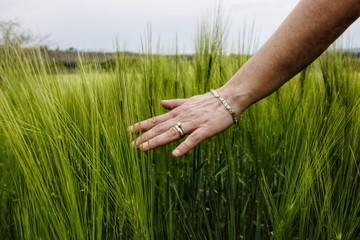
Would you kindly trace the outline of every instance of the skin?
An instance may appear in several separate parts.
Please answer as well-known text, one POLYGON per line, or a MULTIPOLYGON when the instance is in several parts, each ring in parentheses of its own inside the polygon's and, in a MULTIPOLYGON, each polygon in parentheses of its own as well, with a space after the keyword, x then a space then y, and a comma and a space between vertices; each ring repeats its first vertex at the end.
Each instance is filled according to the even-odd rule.
MULTIPOLYGON (((360 0, 301 0, 272 36, 238 71, 226 84, 216 91, 225 98, 238 116, 253 104, 272 93, 311 63, 329 47, 354 21, 360 17, 360 0)), ((132 143, 136 148, 145 151, 171 143, 179 139, 180 135, 174 127, 176 123, 181 122, 187 138, 175 148, 171 155, 175 157, 181 157, 202 141, 223 131, 233 124, 232 117, 219 100, 213 97, 211 92, 186 99, 165 100, 161 102, 162 106, 170 110, 166 113, 143 121, 130 126, 130 132, 135 133, 143 133, 132 143)))

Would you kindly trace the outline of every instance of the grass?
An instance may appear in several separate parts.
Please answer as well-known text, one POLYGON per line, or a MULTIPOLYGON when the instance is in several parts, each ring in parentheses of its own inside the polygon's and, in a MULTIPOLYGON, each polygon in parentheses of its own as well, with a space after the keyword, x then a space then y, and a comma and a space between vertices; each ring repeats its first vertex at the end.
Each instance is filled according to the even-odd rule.
POLYGON ((199 28, 195 57, 191 62, 180 55, 171 57, 153 54, 144 42, 145 55, 137 62, 128 62, 126 54, 118 54, 115 68, 105 72, 95 64, 80 64, 76 74, 68 74, 56 69, 50 60, 41 57, 39 52, 33 51, 31 56, 16 48, 2 48, 0 56, 0 238, 5 239, 359 239, 360 223, 360 138, 360 64, 358 59, 344 58, 341 53, 330 51, 271 96, 254 105, 243 114, 239 125, 232 127, 225 132, 204 142, 181 159, 172 159, 171 151, 177 142, 144 154, 129 147, 133 138, 127 129, 130 124, 164 112, 159 103, 161 99, 187 97, 221 86, 248 59, 246 55, 225 55, 224 31, 216 23, 213 29, 199 28))

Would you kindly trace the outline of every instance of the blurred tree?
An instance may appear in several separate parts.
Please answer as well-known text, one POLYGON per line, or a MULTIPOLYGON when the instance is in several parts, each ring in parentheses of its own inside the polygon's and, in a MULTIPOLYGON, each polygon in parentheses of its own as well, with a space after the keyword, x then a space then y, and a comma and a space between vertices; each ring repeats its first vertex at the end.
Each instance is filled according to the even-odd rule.
POLYGON ((24 31, 22 28, 20 23, 16 21, 10 20, 6 21, 0 21, 0 47, 3 46, 24 47, 45 46, 45 41, 47 40, 48 36, 38 36, 33 34, 29 31, 24 31))

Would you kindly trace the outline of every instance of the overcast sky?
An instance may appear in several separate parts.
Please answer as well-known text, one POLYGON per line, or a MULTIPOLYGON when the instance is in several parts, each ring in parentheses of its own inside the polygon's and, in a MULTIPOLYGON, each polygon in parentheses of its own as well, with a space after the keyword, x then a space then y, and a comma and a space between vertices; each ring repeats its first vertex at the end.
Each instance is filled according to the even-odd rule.
MULTIPOLYGON (((180 52, 188 53, 194 51, 194 43, 195 35, 198 24, 203 17, 213 13, 218 4, 217 0, 0 0, 0 20, 16 20, 20 22, 24 29, 28 29, 39 35, 49 35, 50 47, 64 49, 72 47, 83 50, 93 50, 112 51, 116 49, 117 42, 122 50, 141 51, 141 39, 145 37, 147 26, 151 24, 153 42, 160 40, 161 51, 173 51, 177 35, 180 52)), ((261 46, 296 4, 299 0, 222 0, 222 7, 223 16, 228 23, 230 45, 238 43, 239 35, 245 32, 253 37, 251 41, 255 48, 261 46), (252 25, 255 31, 250 35, 252 25)), ((360 47, 360 24, 358 19, 350 28, 344 38, 345 47, 360 47)))

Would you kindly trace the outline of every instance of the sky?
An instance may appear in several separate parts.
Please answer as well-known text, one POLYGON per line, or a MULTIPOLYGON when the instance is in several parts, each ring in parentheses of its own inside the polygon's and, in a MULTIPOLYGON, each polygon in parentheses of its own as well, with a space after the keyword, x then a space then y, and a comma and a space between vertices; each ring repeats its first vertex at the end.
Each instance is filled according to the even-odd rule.
MULTIPOLYGON (((122 50, 142 52, 141 42, 147 39, 148 33, 151 32, 153 47, 160 52, 173 52, 177 42, 179 53, 194 53, 195 40, 198 27, 202 19, 209 19, 219 7, 219 1, 215 0, 0 0, 0 21, 13 20, 18 21, 24 29, 41 36, 49 35, 47 42, 50 48, 68 49, 73 48, 80 50, 99 51, 107 51, 122 50)), ((228 45, 231 51, 238 51, 239 42, 244 42, 249 52, 254 51, 263 44, 300 0, 222 0, 221 10, 224 23, 228 30, 228 45)), ((360 20, 357 20, 346 32, 342 39, 342 44, 345 48, 360 47, 360 20)))

